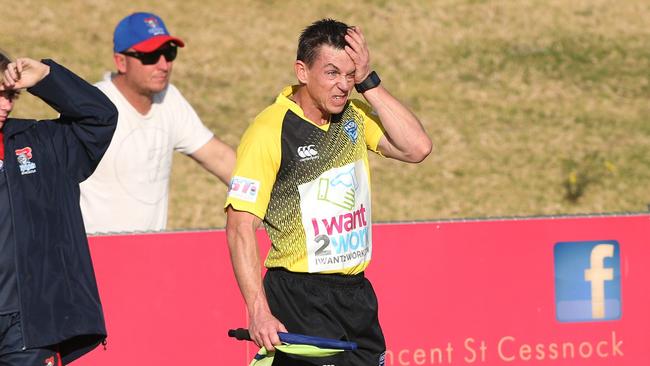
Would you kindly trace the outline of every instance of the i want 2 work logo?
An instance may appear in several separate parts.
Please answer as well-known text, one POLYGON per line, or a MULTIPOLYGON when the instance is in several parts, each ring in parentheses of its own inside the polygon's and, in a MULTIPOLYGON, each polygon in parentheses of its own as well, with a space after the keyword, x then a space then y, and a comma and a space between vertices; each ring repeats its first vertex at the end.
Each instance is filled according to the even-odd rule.
POLYGON ((621 279, 619 242, 612 240, 605 241, 571 242, 562 242, 556 243, 554 248, 556 315, 559 322, 577 322, 615 320, 621 318, 621 279))

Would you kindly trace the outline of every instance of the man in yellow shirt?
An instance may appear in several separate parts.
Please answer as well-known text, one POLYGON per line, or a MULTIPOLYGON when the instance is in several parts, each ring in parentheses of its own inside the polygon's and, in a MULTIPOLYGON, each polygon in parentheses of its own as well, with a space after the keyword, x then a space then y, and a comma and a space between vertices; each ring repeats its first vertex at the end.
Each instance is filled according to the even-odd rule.
MULTIPOLYGON (((248 309, 250 336, 257 344, 270 350, 280 342, 276 332, 288 331, 357 342, 358 350, 319 360, 317 364, 354 365, 383 365, 385 343, 377 316, 377 301, 372 287, 363 274, 372 256, 371 207, 368 150, 402 161, 416 163, 422 161, 431 152, 431 142, 416 116, 383 87, 377 74, 370 69, 368 48, 361 29, 330 19, 322 19, 310 25, 301 34, 294 68, 299 84, 285 88, 273 104, 260 113, 244 134, 237 152, 237 161, 226 202, 228 243, 236 277, 248 309), (268 270, 263 282, 255 230, 263 222, 273 244, 265 263, 268 270), (353 87, 366 101, 349 99, 353 87)), ((309 360, 279 354, 273 364, 312 365, 309 360)))

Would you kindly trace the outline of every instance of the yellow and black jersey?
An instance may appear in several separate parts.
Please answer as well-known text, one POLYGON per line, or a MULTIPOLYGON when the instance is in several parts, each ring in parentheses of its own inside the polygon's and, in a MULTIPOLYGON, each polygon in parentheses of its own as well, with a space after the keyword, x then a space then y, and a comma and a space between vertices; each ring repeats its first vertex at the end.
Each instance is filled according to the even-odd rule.
POLYGON ((351 99, 341 113, 331 116, 330 123, 320 127, 307 119, 299 106, 290 99, 295 87, 286 87, 273 104, 260 113, 244 134, 237 151, 237 161, 225 206, 251 213, 262 219, 272 243, 265 265, 269 268, 282 267, 294 272, 357 274, 367 267, 372 254, 370 180, 367 149, 377 152, 377 146, 384 133, 378 118, 364 102, 351 99))

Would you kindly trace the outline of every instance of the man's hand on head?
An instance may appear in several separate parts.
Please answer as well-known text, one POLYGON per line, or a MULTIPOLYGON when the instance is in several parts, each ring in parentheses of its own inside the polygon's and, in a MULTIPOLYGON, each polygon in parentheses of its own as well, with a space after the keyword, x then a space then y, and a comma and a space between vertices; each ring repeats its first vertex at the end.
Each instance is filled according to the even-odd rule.
POLYGON ((355 77, 355 84, 359 84, 367 78, 371 71, 370 66, 370 59, 368 47, 364 36, 359 26, 354 26, 349 28, 345 37, 348 44, 345 48, 345 50, 351 58, 356 66, 355 77))

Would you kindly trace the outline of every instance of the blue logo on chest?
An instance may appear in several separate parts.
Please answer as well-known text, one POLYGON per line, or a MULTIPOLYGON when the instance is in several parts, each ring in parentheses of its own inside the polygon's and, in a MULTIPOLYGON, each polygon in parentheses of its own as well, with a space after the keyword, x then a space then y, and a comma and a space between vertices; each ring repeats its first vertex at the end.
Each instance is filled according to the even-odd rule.
POLYGON ((351 141, 354 142, 356 141, 358 135, 358 131, 357 126, 354 120, 350 119, 343 124, 343 129, 351 141))

